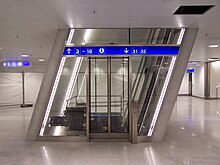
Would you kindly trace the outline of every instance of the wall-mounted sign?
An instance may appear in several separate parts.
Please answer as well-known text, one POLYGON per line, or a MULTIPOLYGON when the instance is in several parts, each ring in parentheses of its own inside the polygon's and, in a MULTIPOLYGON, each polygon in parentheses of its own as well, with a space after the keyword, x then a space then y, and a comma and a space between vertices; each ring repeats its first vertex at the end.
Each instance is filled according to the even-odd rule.
POLYGON ((6 61, 8 62, 4 62, 1 64, 5 67, 26 67, 30 66, 30 62, 28 61, 6 61))
POLYGON ((99 55, 103 56, 120 55, 163 55, 161 56, 168 55, 178 55, 179 51, 179 46, 75 46, 71 47, 65 47, 63 54, 65 56, 86 56, 99 55))
POLYGON ((187 73, 194 73, 194 69, 187 69, 187 73))

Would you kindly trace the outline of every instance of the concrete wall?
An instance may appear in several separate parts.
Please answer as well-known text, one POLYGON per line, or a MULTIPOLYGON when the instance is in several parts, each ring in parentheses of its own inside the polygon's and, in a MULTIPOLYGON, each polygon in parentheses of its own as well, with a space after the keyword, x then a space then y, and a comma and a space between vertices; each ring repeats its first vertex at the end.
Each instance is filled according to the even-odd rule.
MULTIPOLYGON (((220 61, 215 61, 217 62, 211 62, 210 65, 210 97, 216 97, 216 86, 220 85, 220 61)), ((220 89, 218 89, 218 97, 220 97, 220 89)))
POLYGON ((185 73, 182 81, 181 86, 179 90, 179 93, 177 94, 184 95, 188 94, 188 80, 189 82, 188 78, 188 74, 186 73, 185 73))
MULTIPOLYGON (((192 94, 193 96, 204 97, 204 64, 202 63, 194 63, 196 64, 191 65, 193 64, 188 65, 188 69, 193 68, 195 72, 193 73, 192 74, 192 94)), ((182 95, 183 94, 188 94, 188 88, 189 78, 188 73, 185 73, 183 78, 181 86, 178 94, 182 95)))
POLYGON ((193 84, 192 89, 192 94, 193 96, 204 97, 204 64, 202 63, 194 67, 195 71, 193 74, 192 79, 193 84))
MULTIPOLYGON (((0 106, 4 105, 21 104, 22 102, 22 77, 21 73, 0 73, 0 106)), ((43 76, 43 73, 25 73, 25 85, 26 103, 33 103, 33 105, 36 101, 37 96, 39 91, 43 76)))
MULTIPOLYGON (((193 88, 192 86, 193 91, 192 92, 193 96, 204 97, 204 64, 202 63, 200 63, 193 66, 192 65, 189 67, 194 68, 195 72, 193 74, 193 88)), ((215 98, 216 96, 216 86, 219 86, 220 84, 220 61, 215 61, 217 62, 211 62, 210 65, 210 96, 211 98, 215 98)), ((188 94, 188 75, 189 74, 185 73, 179 92, 179 94, 188 94)), ((220 97, 220 89, 218 89, 218 97, 220 97)))

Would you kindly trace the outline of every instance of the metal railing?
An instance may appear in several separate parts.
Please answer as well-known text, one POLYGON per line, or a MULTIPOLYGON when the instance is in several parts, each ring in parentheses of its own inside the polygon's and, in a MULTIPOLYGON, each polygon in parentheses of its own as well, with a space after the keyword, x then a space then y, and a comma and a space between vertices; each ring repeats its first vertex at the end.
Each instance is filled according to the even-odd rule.
MULTIPOLYGON (((67 101, 67 105, 79 106, 85 104, 85 102, 82 102, 78 99, 81 98, 86 98, 86 96, 82 95, 84 96, 74 96, 67 100, 65 101, 67 101), (74 100, 74 102, 72 103, 69 102, 71 101, 74 100)), ((119 98, 119 99, 115 101, 111 101, 111 106, 116 107, 120 107, 121 113, 123 110, 123 104, 124 100, 123 102, 122 97, 121 95, 111 95, 111 98, 119 98), (116 103, 116 104, 112 104, 112 103, 116 103), (120 104, 117 104, 118 102, 120 104)), ((105 101, 100 101, 98 102, 91 102, 91 107, 95 107, 96 106, 101 107, 105 107, 109 106, 106 104, 109 102, 105 101)), ((95 96, 93 95, 89 97, 92 97, 90 98, 94 97, 105 98, 107 99, 107 95, 99 95, 95 96)))
MULTIPOLYGON (((123 123, 125 122, 128 115, 126 115, 126 107, 124 110, 123 108, 125 104, 128 109, 128 100, 123 100, 121 95, 111 95, 111 98, 112 98, 116 98, 118 99, 113 101, 112 99, 111 100, 111 105, 109 106, 116 108, 114 107, 118 107, 120 109, 120 113, 123 118, 123 123)), ((79 98, 86 98, 86 96, 74 96, 69 99, 65 101, 67 101, 67 106, 73 106, 75 107, 80 106, 85 106, 86 104, 86 102, 81 102, 79 98), (70 104, 71 100, 75 100, 72 103, 71 102, 70 104)), ((99 95, 95 96, 94 95, 90 96, 91 98, 93 97, 106 98, 106 101, 99 101, 97 102, 91 101, 90 107, 108 107, 108 103, 107 99, 108 99, 107 95, 99 95)), ((104 98, 103 100, 105 100, 104 98)))

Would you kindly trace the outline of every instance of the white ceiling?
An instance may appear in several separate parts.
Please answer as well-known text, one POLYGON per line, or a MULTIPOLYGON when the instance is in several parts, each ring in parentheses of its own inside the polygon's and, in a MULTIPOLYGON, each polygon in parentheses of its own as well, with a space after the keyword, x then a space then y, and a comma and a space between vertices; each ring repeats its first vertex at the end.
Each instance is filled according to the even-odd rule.
POLYGON ((220 48, 211 49, 207 46, 212 43, 216 43, 220 44, 220 0, 108 0, 28 0, 0 0, 0 47, 2 48, 0 51, 0 60, 12 59, 13 58, 17 59, 21 58, 21 54, 30 54, 32 62, 39 63, 38 58, 44 58, 48 59, 55 37, 58 28, 85 28, 87 27, 94 28, 129 27, 199 27, 200 29, 198 37, 192 55, 191 60, 207 60, 208 57, 220 57, 219 52, 220 48), (216 5, 215 7, 203 15, 197 16, 184 16, 172 15, 175 10, 181 5, 191 5, 194 4, 211 4, 216 5))

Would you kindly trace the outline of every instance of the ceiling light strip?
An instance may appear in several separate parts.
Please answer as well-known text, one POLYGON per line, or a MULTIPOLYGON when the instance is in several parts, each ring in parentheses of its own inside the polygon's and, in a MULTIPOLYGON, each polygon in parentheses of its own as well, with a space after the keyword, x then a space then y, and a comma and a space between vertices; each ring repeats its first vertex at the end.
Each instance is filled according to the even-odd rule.
POLYGON ((65 110, 67 105, 67 100, 70 98, 71 94, 71 90, 74 89, 77 78, 81 64, 82 64, 83 57, 77 57, 76 60, 76 62, 75 62, 73 71, 71 77, 67 90, 65 98, 63 104, 61 112, 62 114, 65 110))
POLYGON ((154 114, 152 122, 147 136, 152 136, 152 135, 155 125, 156 122, 161 108, 163 100, 164 100, 164 98, 168 85, 168 84, 170 80, 173 69, 175 64, 176 58, 177 57, 172 57, 171 63, 169 68, 165 82, 160 96, 156 109, 155 114, 154 114))
POLYGON ((65 63, 66 57, 63 57, 60 64, 56 78, 54 84, 51 94, 48 105, 47 107, 45 116, 43 121, 41 130, 39 135, 42 136, 43 136, 44 131, 47 121, 52 105, 54 98, 58 85, 61 75, 63 68, 65 63))
POLYGON ((209 48, 218 48, 220 46, 216 44, 213 45, 209 45, 209 48))
POLYGON ((209 58, 208 61, 218 61, 220 59, 218 58, 209 58))
POLYGON ((185 30, 186 29, 182 28, 180 34, 180 35, 178 39, 177 43, 179 46, 182 42, 184 36, 185 30))
POLYGON ((75 44, 71 43, 75 30, 76 29, 71 29, 69 34, 68 39, 66 45, 69 46, 73 45, 75 44))

